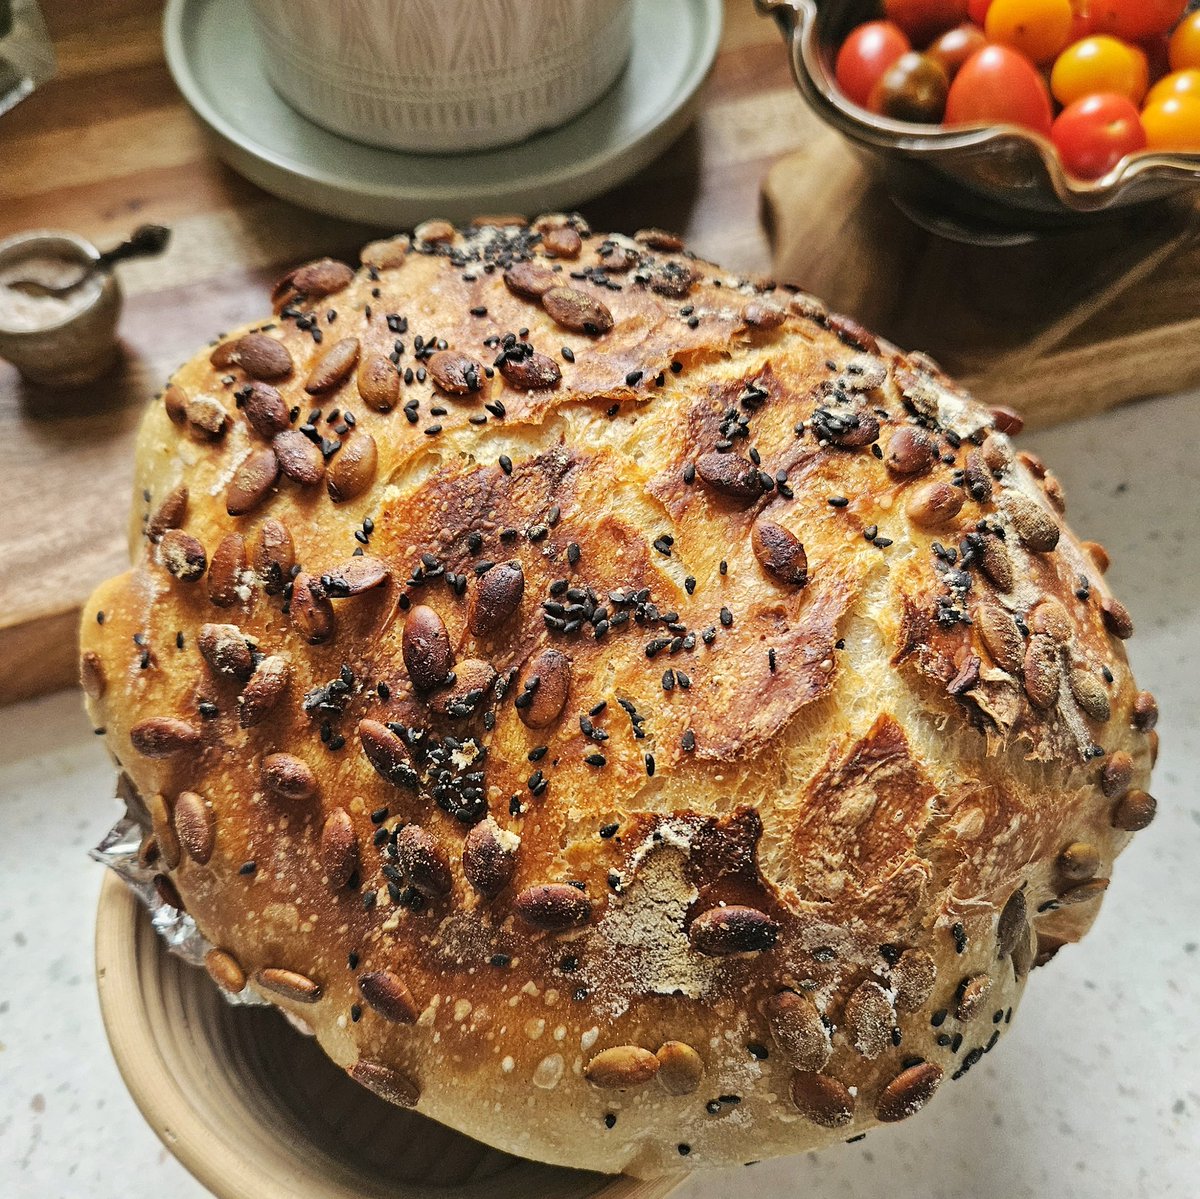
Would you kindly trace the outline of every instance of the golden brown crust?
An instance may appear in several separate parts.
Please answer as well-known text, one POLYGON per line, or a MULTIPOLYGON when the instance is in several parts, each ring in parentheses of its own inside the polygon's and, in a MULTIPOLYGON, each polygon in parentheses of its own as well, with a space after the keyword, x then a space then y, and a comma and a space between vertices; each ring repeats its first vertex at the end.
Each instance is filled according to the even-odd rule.
POLYGON ((215 948, 208 967, 223 987, 250 985, 312 1026, 329 1055, 378 1092, 519 1154, 598 1169, 648 1174, 798 1151, 910 1114, 996 1043, 1032 965, 1086 931, 1127 833, 1149 822, 1154 700, 1134 687, 1120 642, 1133 623, 1061 516, 1061 492, 1043 466, 1011 451, 1016 418, 977 407, 921 356, 906 356, 805 296, 749 284, 685 254, 668 234, 593 237, 577 217, 460 231, 430 221, 422 239, 372 243, 358 271, 327 260, 293 271, 278 287, 276 319, 232 334, 179 370, 140 433, 132 570, 98 589, 84 613, 82 674, 91 713, 152 818, 164 895, 185 905, 215 948))

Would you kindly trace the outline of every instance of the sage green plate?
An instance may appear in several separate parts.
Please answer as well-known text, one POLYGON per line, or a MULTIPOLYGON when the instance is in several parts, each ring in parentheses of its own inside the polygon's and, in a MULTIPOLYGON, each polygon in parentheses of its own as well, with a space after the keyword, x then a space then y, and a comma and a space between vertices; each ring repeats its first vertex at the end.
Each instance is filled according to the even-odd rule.
POLYGON ((512 211, 525 213, 570 208, 630 177, 660 154, 689 125, 700 87, 716 53, 722 25, 722 0, 635 0, 633 51, 629 64, 612 89, 593 106, 568 124, 510 147, 458 156, 404 154, 355 143, 325 130, 291 109, 270 86, 261 62, 250 7, 241 0, 168 0, 163 21, 167 65, 187 102, 215 136, 219 153, 231 167, 273 194, 324 213, 381 226, 406 227, 433 215, 459 222, 479 213, 512 211))

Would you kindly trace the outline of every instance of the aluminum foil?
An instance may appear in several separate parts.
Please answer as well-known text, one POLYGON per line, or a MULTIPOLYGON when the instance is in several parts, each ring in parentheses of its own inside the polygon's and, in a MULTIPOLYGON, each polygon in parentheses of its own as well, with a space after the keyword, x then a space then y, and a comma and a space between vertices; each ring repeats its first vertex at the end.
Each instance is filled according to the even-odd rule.
MULTIPOLYGON (((202 968, 205 955, 212 946, 200 932, 192 918, 162 901, 153 882, 157 870, 141 862, 139 850, 145 835, 144 826, 131 809, 130 797, 122 793, 127 805, 126 813, 88 855, 114 871, 149 911, 153 927, 169 950, 193 966, 202 968)), ((236 995, 219 988, 219 992, 231 1005, 268 1006, 249 986, 236 995)))

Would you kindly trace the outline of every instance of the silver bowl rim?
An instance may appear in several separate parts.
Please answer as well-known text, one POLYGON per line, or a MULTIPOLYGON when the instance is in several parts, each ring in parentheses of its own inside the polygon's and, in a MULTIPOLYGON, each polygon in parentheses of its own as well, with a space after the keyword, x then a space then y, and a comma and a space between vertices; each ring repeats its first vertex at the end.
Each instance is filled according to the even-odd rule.
POLYGON ((1056 197, 1068 208, 1082 212, 1094 211, 1118 202, 1120 193, 1135 180, 1145 179, 1181 185, 1200 182, 1200 153, 1159 153, 1143 151, 1127 156, 1103 177, 1090 181, 1073 178, 1064 171, 1056 149, 1048 138, 1032 130, 1011 124, 923 127, 873 114, 846 98, 827 69, 818 34, 818 5, 816 0, 754 0, 759 13, 776 18, 788 44, 793 72, 800 90, 815 110, 849 137, 874 149, 899 151, 916 158, 941 156, 955 150, 976 150, 1018 142, 1032 150, 1041 161, 1056 197))

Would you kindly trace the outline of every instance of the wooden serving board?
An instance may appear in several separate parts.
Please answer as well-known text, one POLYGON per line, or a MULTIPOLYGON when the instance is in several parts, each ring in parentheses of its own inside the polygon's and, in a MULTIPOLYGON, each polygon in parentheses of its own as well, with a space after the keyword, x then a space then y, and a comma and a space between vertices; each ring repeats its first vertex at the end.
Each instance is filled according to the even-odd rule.
MULTIPOLYGON (((68 227, 106 247, 146 220, 171 226, 174 240, 163 259, 122 266, 124 358, 119 370, 96 386, 69 395, 27 387, 0 362, 0 438, 6 449, 0 494, 0 704, 68 685, 75 676, 77 610, 96 583, 124 568, 133 436, 141 409, 175 367, 218 332, 266 313, 270 282, 290 265, 322 254, 349 257, 377 231, 312 214, 266 194, 221 165, 166 72, 160 40, 161 5, 147 0, 42 0, 60 63, 57 77, 0 120, 0 237, 33 227, 68 227)), ((1200 381, 1200 356, 1191 353, 1200 331, 1200 254, 1185 224, 1128 230, 1055 250, 970 252, 920 233, 895 211, 860 161, 809 113, 793 86, 775 24, 756 16, 748 0, 727 0, 725 35, 694 126, 663 157, 631 182, 583 207, 594 227, 629 231, 652 225, 679 230, 696 252, 748 273, 770 273, 800 283, 904 345, 928 349, 966 377, 980 393, 1026 409, 1037 424, 1064 419, 1137 396, 1173 391, 1200 381)))

